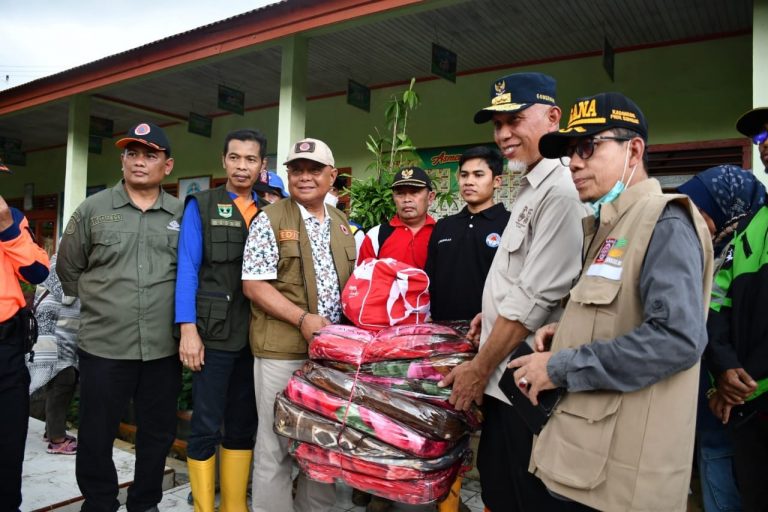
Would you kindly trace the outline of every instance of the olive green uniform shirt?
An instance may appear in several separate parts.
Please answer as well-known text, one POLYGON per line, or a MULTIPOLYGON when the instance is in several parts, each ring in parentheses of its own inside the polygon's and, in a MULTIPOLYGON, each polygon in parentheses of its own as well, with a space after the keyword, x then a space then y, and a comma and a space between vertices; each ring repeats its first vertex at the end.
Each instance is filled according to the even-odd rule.
POLYGON ((132 203, 122 181, 113 187, 89 197, 75 211, 67 226, 59 248, 57 270, 65 294, 79 297, 81 301, 81 321, 78 344, 80 349, 97 356, 114 359, 148 361, 173 355, 178 352, 178 344, 172 335, 178 239, 183 203, 162 190, 154 205, 144 213, 132 203))

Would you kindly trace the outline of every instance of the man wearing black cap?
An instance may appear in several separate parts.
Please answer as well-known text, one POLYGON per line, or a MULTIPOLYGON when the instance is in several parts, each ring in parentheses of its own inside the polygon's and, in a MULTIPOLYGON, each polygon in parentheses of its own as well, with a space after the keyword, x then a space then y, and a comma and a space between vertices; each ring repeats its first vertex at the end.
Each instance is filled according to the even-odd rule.
POLYGON ((76 463, 77 482, 84 497, 83 511, 115 511, 119 505, 117 476, 112 457, 112 445, 125 407, 132 399, 137 421, 135 478, 127 493, 127 509, 131 512, 154 510, 161 499, 165 458, 174 439, 176 427, 176 401, 181 385, 181 368, 178 358, 178 346, 172 335, 178 240, 183 203, 161 189, 160 184, 173 168, 170 143, 162 129, 151 123, 139 123, 115 144, 121 151, 123 179, 113 187, 89 197, 76 209, 68 223, 59 249, 57 271, 65 294, 81 298, 81 321, 78 341, 81 385, 79 439, 76 463))
POLYGON ((243 129, 230 132, 225 138, 221 160, 227 180, 223 186, 188 196, 181 225, 176 290, 175 318, 180 327, 179 358, 193 373, 192 391, 195 411, 192 417, 187 450, 187 462, 196 512, 213 512, 216 475, 216 451, 219 444, 221 508, 227 512, 243 512, 247 510, 246 493, 257 422, 252 370, 253 360, 248 341, 250 302, 243 294, 241 276, 244 245, 250 223, 259 210, 259 200, 253 188, 261 176, 266 177, 266 137, 258 130, 243 129))
POLYGON ((760 158, 767 174, 768 172, 768 107, 760 107, 751 110, 742 115, 737 122, 736 128, 741 133, 750 139, 754 144, 758 146, 760 158))
POLYGON ((435 197, 430 178, 424 170, 415 166, 401 168, 394 177, 392 185, 393 197, 396 208, 396 215, 388 223, 375 226, 368 231, 359 252, 358 264, 369 258, 393 258, 409 265, 423 269, 427 258, 428 243, 436 221, 427 212, 435 197))
POLYGON ((604 93, 579 99, 572 108, 567 128, 543 137, 539 145, 542 155, 567 159, 581 200, 592 202, 596 216, 584 219, 584 266, 559 323, 546 325, 536 333, 536 353, 510 361, 516 382, 536 405, 540 391, 561 387, 567 390, 533 445, 530 468, 553 494, 598 510, 686 510, 693 448, 700 357, 707 342, 705 322, 713 269, 711 239, 704 220, 686 196, 663 194, 658 181, 648 178, 646 167, 647 124, 638 105, 619 93, 604 93))
POLYGON ((558 160, 543 158, 538 149, 539 138, 558 129, 561 111, 555 104, 555 82, 552 77, 539 73, 518 73, 495 80, 490 89, 490 105, 475 114, 475 123, 492 121, 495 141, 510 170, 523 174, 518 194, 486 278, 482 298, 482 311, 471 323, 469 335, 481 343, 475 360, 455 368, 441 384, 453 386, 451 401, 459 409, 467 409, 472 401, 483 404, 484 422, 478 454, 483 503, 492 511, 558 510, 560 502, 550 496, 540 481, 528 473, 532 434, 498 387, 505 365, 516 346, 538 328, 558 317, 560 300, 566 295, 580 268, 580 221, 587 211, 579 201, 568 171, 558 160))

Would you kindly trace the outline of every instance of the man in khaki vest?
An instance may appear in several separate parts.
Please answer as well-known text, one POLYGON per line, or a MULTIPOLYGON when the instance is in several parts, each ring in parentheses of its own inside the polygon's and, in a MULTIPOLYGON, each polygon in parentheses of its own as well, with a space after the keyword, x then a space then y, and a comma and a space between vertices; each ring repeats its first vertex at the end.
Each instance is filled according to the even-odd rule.
POLYGON ((706 313, 711 285, 712 265, 711 241, 704 220, 685 196, 663 194, 658 181, 648 178, 646 153, 647 125, 642 112, 632 101, 619 93, 604 93, 579 99, 571 110, 567 127, 540 139, 541 154, 567 160, 581 200, 592 202, 596 216, 585 219, 584 265, 559 324, 549 324, 536 332, 536 353, 511 361, 516 381, 536 405, 539 392, 560 387, 567 390, 533 446, 530 470, 543 481, 551 493, 595 509, 617 511, 685 511, 693 452, 699 360, 707 342, 706 313))
POLYGON ((330 510, 336 501, 334 485, 312 482, 300 474, 295 501, 291 497, 291 459, 288 453, 288 441, 273 432, 275 395, 285 388, 293 372, 301 367, 307 357, 308 344, 314 332, 326 325, 339 322, 341 315, 340 292, 354 268, 356 252, 355 242, 346 218, 339 210, 323 202, 337 175, 331 150, 324 142, 314 139, 304 139, 294 144, 286 161, 290 197, 265 207, 252 222, 244 250, 242 276, 244 293, 251 301, 250 345, 254 356, 254 384, 259 421, 254 456, 252 502, 253 512, 317 512, 330 510))

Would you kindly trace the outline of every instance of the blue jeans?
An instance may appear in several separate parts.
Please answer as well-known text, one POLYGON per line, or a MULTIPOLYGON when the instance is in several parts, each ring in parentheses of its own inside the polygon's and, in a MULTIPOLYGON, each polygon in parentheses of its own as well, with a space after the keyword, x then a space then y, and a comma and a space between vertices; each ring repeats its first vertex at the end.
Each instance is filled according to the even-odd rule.
POLYGON ((253 358, 249 345, 239 351, 233 352, 205 348, 205 363, 200 371, 193 373, 193 410, 188 441, 188 456, 196 460, 206 460, 214 455, 217 444, 232 450, 250 450, 254 447, 257 420, 253 376, 253 358))

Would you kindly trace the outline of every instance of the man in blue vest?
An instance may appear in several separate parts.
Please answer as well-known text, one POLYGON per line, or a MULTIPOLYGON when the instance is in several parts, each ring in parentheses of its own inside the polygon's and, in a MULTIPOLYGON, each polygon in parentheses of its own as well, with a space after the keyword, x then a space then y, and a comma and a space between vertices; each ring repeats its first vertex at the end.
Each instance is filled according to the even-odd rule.
POLYGON ((257 421, 252 371, 253 360, 248 343, 249 302, 242 292, 241 274, 243 250, 250 222, 258 211, 258 198, 253 188, 265 165, 266 139, 259 131, 246 129, 230 132, 224 142, 222 164, 227 176, 226 184, 215 189, 199 192, 188 197, 182 222, 179 247, 175 318, 181 332, 179 355, 183 364, 193 372, 193 398, 194 410, 188 442, 187 461, 196 512, 214 512, 215 454, 217 445, 221 444, 220 457, 221 512, 247 512, 246 493, 257 421))

